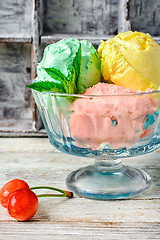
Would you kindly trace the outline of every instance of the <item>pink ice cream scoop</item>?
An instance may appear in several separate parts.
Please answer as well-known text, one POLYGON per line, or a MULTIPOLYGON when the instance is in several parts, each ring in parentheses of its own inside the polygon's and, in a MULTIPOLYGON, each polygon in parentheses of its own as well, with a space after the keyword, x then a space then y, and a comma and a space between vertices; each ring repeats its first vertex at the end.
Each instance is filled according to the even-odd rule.
MULTIPOLYGON (((145 137, 150 135, 152 131, 152 124, 154 121, 154 110, 156 106, 156 101, 148 94, 137 94, 142 91, 137 92, 123 87, 111 84, 103 83, 98 83, 92 87, 87 89, 82 96, 82 98, 77 99, 71 106, 72 113, 70 119, 70 130, 72 138, 74 138, 78 146, 85 147, 90 147, 94 150, 98 148, 101 144, 106 145, 114 149, 118 149, 124 147, 129 148, 140 140, 140 138, 145 137), (149 117, 152 123, 147 124, 149 117)), ((145 92, 150 92, 154 90, 149 89, 145 92)))

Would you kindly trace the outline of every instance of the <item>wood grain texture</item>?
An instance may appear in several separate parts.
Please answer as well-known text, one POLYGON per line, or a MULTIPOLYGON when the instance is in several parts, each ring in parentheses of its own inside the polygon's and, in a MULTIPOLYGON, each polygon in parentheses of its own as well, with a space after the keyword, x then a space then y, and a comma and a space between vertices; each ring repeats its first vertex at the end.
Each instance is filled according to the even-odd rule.
MULTIPOLYGON (((97 0, 87 0, 89 1, 81 0, 43 0, 44 9, 43 13, 44 23, 43 28, 45 33, 80 33, 92 35, 103 34, 113 34, 117 33, 118 27, 118 8, 119 0, 103 0, 105 1, 97 0)), ((27 34, 31 34, 31 22, 32 4, 32 0, 8 0, 4 1, 0 1, 0 34, 27 34)), ((133 30, 148 32, 152 35, 160 35, 160 24, 159 26, 160 18, 160 4, 159 0, 130 0, 130 6, 131 26, 133 30)))
MULTIPOLYGON (((32 43, 33 39, 32 30, 32 0, 8 0, 4 1, 0 1, 0 87, 0 131, 28 131, 32 131, 32 112, 30 91, 23 86, 31 81, 30 71, 31 67, 31 57, 30 59, 31 46, 24 43, 32 43), (12 41, 17 42, 16 44, 11 43, 12 41)), ((44 7, 44 11, 40 6, 41 20, 40 33, 42 36, 42 27, 44 31, 41 41, 44 43, 52 43, 64 37, 79 37, 75 34, 80 34, 80 38, 88 39, 95 45, 99 45, 99 39, 97 42, 97 38, 105 39, 117 33, 118 27, 118 12, 119 0, 103 0, 105 1, 97 0, 42 0, 44 7), (51 36, 46 36, 47 32, 53 35, 51 36)), ((130 7, 131 25, 133 30, 148 32, 152 35, 160 35, 160 13, 160 5, 159 0, 130 0, 130 7)), ((127 3, 127 0, 122 1, 127 3)), ((157 42, 160 42, 159 37, 157 42)))
POLYGON ((6 34, 0 34, 0 43, 31 43, 32 39, 30 34, 14 34, 16 33, 12 34, 8 34, 4 33, 6 34))
POLYGON ((94 222, 90 223, 82 222, 62 222, 64 221, 56 222, 58 221, 52 222, 28 222, 24 224, 11 222, 6 221, 6 222, 1 223, 0 235, 2 240, 17 240, 18 237, 24 240, 32 239, 36 240, 40 239, 45 240, 68 240, 73 239, 80 240, 85 239, 92 240, 96 240, 100 239, 105 240, 119 240, 126 239, 124 240, 137 239, 141 240, 150 239, 159 239, 160 233, 159 228, 159 224, 153 224, 139 223, 135 224, 131 223, 125 224, 126 223, 102 222, 98 222, 100 223, 94 222))
POLYGON ((45 33, 69 33, 76 34, 80 33, 92 35, 103 34, 116 34, 118 26, 117 27, 118 19, 118 1, 116 0, 111 1, 105 0, 106 1, 96 0, 87 0, 89 1, 83 0, 79 1, 71 0, 48 0, 44 2, 44 29, 43 27, 45 33))
POLYGON ((119 3, 118 19, 118 32, 123 32, 131 30, 130 15, 130 0, 121 0, 119 3))
MULTIPOLYGON (((44 3, 44 33, 59 33, 86 34, 90 35, 105 34, 116 34, 118 30, 118 12, 119 0, 112 0, 114 1, 107 0, 103 1, 99 0, 89 0, 87 1, 83 0, 79 1, 71 0, 45 0, 44 3)), ((148 32, 152 35, 156 36, 160 35, 160 4, 159 0, 130 0, 130 8, 131 26, 132 30, 148 32)))
MULTIPOLYGON (((0 121, 3 120, 3 125, 5 125, 4 119, 8 120, 11 119, 32 119, 30 101, 31 103, 31 91, 24 86, 30 83, 30 72, 31 68, 30 63, 30 45, 25 45, 18 43, 13 44, 5 43, 0 43, 0 53, 1 51, 0 58, 0 121)), ((1 130, 4 127, 1 125, 1 130)))
POLYGON ((158 36, 160 35, 160 1, 158 0, 130 0, 130 6, 131 12, 130 10, 131 26, 132 30, 137 31, 147 32, 151 34, 151 35, 158 36))
MULTIPOLYGON (((11 240, 16 240, 21 238, 26 240, 31 239, 60 239, 64 240, 71 239, 117 239, 115 240, 124 239, 159 239, 160 237, 160 156, 160 151, 136 158, 124 159, 124 163, 134 166, 137 166, 145 170, 152 176, 153 182, 151 189, 145 194, 134 199, 117 201, 99 201, 80 198, 76 197, 72 199, 47 198, 39 200, 39 209, 36 215, 30 220, 24 223, 16 222, 6 213, 6 209, 0 207, 0 239, 11 240)), ((71 171, 83 166, 94 163, 92 159, 88 159, 71 156, 61 153, 51 146, 47 138, 0 138, 0 186, 12 179, 17 177, 26 180, 30 186, 41 185, 47 185, 66 189, 65 184, 65 180, 67 176, 71 171)))
MULTIPOLYGON (((42 5, 40 0, 33 0, 32 13, 32 37, 31 56, 31 80, 33 81, 37 76, 37 66, 39 62, 40 42, 40 33, 42 28, 40 22, 41 17, 40 16, 40 6, 42 5)), ((41 129, 43 125, 42 122, 37 106, 33 97, 32 95, 32 129, 36 131, 41 129)))
POLYGON ((10 34, 19 34, 17 33, 24 34, 31 34, 31 14, 32 4, 32 0, 7 0, 3 1, 0 1, 0 34, 2 34, 2 35, 7 33, 10 34))

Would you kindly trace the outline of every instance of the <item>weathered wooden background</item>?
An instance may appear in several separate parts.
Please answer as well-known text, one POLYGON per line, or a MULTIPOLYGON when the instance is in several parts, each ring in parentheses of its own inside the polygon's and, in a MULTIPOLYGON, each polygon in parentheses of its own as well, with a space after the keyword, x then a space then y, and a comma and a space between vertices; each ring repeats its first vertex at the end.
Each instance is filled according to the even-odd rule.
MULTIPOLYGON (((26 42, 30 42, 32 31, 31 17, 32 11, 32 0, 0 0, 0 37, 10 37, 17 36, 20 40, 16 43, 0 43, 0 131, 17 130, 21 131, 26 130, 31 130, 32 128, 31 91, 25 88, 26 84, 30 83, 31 79, 31 43, 21 43, 22 36, 26 38, 26 42)), ((118 27, 118 8, 119 0, 43 0, 43 10, 42 14, 43 18, 43 35, 61 33, 82 34, 90 36, 90 35, 98 37, 98 35, 113 35, 117 33, 118 27)), ((154 36, 160 36, 160 0, 130 0, 130 8, 131 26, 132 30, 147 32, 154 36)))

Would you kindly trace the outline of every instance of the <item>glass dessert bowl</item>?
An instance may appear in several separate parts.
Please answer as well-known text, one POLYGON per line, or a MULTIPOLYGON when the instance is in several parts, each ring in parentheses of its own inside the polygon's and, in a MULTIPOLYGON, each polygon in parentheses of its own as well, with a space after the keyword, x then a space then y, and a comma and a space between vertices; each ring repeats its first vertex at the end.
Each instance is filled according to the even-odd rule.
POLYGON ((113 199, 123 199, 138 196, 145 192, 151 186, 151 177, 146 173, 143 170, 128 166, 122 165, 122 158, 134 157, 148 153, 153 151, 160 147, 160 92, 156 91, 155 92, 117 95, 87 95, 65 94, 46 92, 40 92, 33 90, 33 94, 47 132, 50 143, 59 150, 69 154, 82 157, 95 158, 95 163, 74 171, 70 173, 66 180, 67 187, 77 195, 83 197, 102 200, 113 199))

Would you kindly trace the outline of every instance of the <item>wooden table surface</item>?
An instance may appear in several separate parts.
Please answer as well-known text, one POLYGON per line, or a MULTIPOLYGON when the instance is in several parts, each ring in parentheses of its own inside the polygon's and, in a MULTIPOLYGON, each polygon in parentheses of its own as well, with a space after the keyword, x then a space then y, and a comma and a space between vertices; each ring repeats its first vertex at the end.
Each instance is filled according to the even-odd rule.
MULTIPOLYGON (((47 198, 39 199, 39 209, 35 216, 27 222, 18 222, 10 217, 7 213, 6 209, 0 207, 0 240, 17 240, 21 239, 31 240, 42 239, 49 240, 47 239, 66 240, 93 239, 97 240, 102 239, 128 239, 160 239, 160 151, 155 152, 144 156, 128 159, 124 159, 123 162, 136 167, 137 166, 145 170, 151 175, 153 182, 149 191, 143 195, 134 199, 126 200, 99 201, 81 198, 76 197, 72 199, 60 198, 47 198)), ((18 178, 25 180, 31 187, 41 185, 53 186, 59 188, 66 189, 65 180, 68 174, 72 171, 80 167, 92 164, 94 160, 76 157, 65 154, 58 151, 51 146, 47 138, 0 138, 0 187, 11 179, 18 178)))

